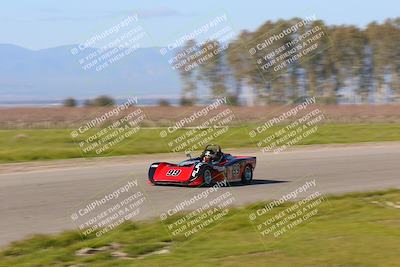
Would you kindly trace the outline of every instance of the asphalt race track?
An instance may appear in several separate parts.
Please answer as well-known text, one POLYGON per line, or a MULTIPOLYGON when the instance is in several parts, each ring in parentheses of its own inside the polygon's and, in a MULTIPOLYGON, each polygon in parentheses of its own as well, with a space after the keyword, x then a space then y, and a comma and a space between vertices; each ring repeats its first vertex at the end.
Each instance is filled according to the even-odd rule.
MULTIPOLYGON (((166 186, 152 186, 147 184, 147 172, 149 164, 154 161, 175 161, 184 160, 181 155, 162 155, 119 157, 108 159, 83 160, 79 159, 59 161, 0 165, 0 245, 5 245, 11 241, 20 239, 35 233, 53 233, 68 229, 76 229, 70 216, 77 208, 85 205, 95 196, 104 195, 130 180, 137 180, 140 187, 146 194, 149 205, 135 218, 142 219, 160 216, 167 209, 208 188, 189 188, 166 186)), ((243 186, 238 184, 221 188, 221 192, 230 191, 235 197, 234 205, 241 205, 259 201, 279 198, 283 194, 294 190, 306 182, 315 179, 318 190, 323 193, 337 193, 374 190, 388 188, 400 188, 400 142, 395 142, 349 145, 315 146, 299 148, 279 154, 263 154, 248 150, 228 151, 233 154, 257 155, 257 164, 254 184, 243 186)))

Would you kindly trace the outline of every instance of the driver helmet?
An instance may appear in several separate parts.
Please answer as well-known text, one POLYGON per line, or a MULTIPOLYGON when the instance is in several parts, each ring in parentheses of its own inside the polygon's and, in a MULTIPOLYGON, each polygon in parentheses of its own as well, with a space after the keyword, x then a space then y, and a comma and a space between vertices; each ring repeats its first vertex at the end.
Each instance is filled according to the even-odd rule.
POLYGON ((215 153, 212 151, 208 150, 206 151, 205 151, 203 159, 203 162, 208 163, 212 162, 215 158, 215 153))

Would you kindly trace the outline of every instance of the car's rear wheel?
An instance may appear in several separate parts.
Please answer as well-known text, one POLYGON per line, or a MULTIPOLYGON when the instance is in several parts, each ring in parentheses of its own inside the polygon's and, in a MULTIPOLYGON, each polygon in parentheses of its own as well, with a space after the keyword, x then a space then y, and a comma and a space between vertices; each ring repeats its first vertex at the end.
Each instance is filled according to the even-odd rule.
POLYGON ((205 168, 203 172, 203 176, 204 182, 205 185, 210 186, 212 183, 212 172, 210 168, 205 168))
POLYGON ((253 169, 251 165, 246 165, 246 166, 243 172, 242 177, 242 183, 245 184, 250 184, 252 182, 253 176, 253 169))

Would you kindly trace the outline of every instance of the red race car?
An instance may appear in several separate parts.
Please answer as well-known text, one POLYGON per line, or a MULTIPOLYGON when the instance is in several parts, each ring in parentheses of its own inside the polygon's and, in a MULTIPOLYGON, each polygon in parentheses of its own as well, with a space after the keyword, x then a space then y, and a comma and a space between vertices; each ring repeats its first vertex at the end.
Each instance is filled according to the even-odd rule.
POLYGON ((219 145, 207 145, 204 151, 199 157, 193 158, 189 155, 187 155, 191 158, 180 163, 176 164, 164 162, 158 162, 151 164, 148 173, 148 177, 150 182, 155 185, 165 185, 163 184, 177 185, 198 186, 205 185, 209 186, 214 183, 223 181, 232 182, 240 181, 245 184, 251 183, 253 176, 253 171, 256 165, 256 157, 240 156, 232 156, 231 154, 223 153, 219 145))

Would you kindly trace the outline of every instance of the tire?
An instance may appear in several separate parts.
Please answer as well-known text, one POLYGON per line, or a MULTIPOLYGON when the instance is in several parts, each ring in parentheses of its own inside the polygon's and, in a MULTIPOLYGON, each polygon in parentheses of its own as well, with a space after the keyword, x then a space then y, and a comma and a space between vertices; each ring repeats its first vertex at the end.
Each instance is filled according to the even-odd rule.
POLYGON ((207 186, 211 186, 213 183, 212 171, 211 168, 207 167, 205 167, 202 174, 203 176, 204 184, 207 186))
POLYGON ((253 179, 253 169, 251 165, 246 165, 244 170, 242 176, 241 180, 243 184, 251 184, 253 179))

